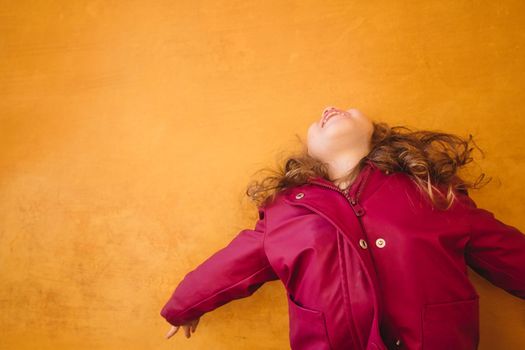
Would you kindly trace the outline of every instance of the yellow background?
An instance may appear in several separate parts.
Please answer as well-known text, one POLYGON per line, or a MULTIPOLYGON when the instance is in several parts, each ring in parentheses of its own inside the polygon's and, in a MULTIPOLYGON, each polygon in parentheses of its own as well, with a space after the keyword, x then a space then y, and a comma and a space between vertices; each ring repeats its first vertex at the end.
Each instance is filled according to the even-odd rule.
MULTIPOLYGON (((183 275, 229 241, 241 228, 252 227, 257 214, 242 194, 253 171, 275 163, 276 153, 294 148, 296 133, 305 137, 308 125, 319 118, 324 106, 357 107, 373 119, 421 128, 473 135, 487 156, 478 163, 495 180, 480 192, 472 192, 477 203, 508 223, 525 230, 523 178, 525 93, 523 88, 525 41, 523 33, 524 1, 196 1, 16 1, 1 1, 0 14, 0 284, 0 349, 288 349, 288 317, 284 288, 279 281, 265 285, 250 298, 234 301, 202 317, 196 333, 186 340, 181 329, 171 340, 163 339, 170 326, 158 313, 183 275)), ((481 349, 517 349, 525 343, 525 303, 471 273, 481 297, 481 349)))

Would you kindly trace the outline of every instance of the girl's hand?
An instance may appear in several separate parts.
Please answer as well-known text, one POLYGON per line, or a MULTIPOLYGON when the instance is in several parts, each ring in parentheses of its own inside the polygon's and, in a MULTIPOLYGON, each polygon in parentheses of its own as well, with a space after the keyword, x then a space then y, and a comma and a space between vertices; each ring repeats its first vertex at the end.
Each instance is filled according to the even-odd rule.
POLYGON ((166 339, 168 339, 174 335, 178 330, 181 326, 185 329, 184 330, 186 338, 190 338, 191 337, 191 333, 194 333, 199 322, 200 318, 198 318, 187 322, 187 323, 180 326, 172 326, 171 328, 166 335, 166 339))

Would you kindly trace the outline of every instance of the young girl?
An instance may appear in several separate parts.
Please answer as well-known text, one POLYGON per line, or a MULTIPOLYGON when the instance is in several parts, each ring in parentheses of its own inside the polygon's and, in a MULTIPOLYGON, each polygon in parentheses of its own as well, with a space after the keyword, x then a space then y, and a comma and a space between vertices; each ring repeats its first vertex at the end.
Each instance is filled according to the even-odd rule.
POLYGON ((357 109, 343 110, 327 107, 319 120, 310 125, 303 153, 288 158, 280 171, 248 187, 247 193, 257 204, 259 218, 253 229, 242 230, 227 246, 215 253, 183 278, 160 313, 173 326, 167 334, 168 339, 183 325, 187 338, 195 330, 201 316, 232 300, 250 296, 266 282, 279 279, 285 285, 289 310, 289 336, 291 348, 295 350, 322 349, 423 349, 477 349, 479 341, 479 296, 468 278, 467 265, 492 283, 519 298, 525 299, 525 235, 516 228, 500 221, 489 211, 478 207, 468 194, 468 188, 477 188, 484 174, 473 183, 462 180, 457 171, 471 161, 470 141, 451 134, 428 131, 415 131, 372 121, 357 109))

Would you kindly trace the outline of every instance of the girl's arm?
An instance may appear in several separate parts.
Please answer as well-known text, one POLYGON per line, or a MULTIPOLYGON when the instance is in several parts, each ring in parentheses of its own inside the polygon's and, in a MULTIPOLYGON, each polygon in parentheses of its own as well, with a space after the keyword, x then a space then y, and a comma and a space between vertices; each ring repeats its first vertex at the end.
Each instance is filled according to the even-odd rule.
POLYGON ((465 196, 467 203, 468 220, 471 228, 471 237, 465 252, 466 263, 474 270, 493 284, 520 298, 525 299, 525 235, 515 227, 506 224, 497 219, 492 212, 478 207, 470 197, 465 196))
POLYGON ((259 208, 259 218, 255 225, 254 229, 245 229, 239 232, 229 244, 209 257, 193 270, 186 275, 176 288, 160 313, 170 324, 176 326, 197 318, 205 313, 213 310, 235 299, 243 298, 251 295, 266 282, 278 279, 267 258, 263 246, 266 226, 263 209, 259 208))

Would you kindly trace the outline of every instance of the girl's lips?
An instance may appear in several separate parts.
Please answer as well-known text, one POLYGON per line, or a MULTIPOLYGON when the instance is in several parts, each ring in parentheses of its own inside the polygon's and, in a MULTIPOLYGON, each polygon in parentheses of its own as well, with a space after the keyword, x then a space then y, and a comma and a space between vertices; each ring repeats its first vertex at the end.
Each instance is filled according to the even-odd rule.
POLYGON ((326 108, 325 109, 322 114, 322 119, 324 119, 327 115, 329 113, 335 110, 336 110, 336 108, 331 106, 326 108))
POLYGON ((348 114, 339 110, 335 109, 334 109, 331 111, 326 113, 326 109, 324 114, 323 112, 323 117, 321 123, 321 127, 325 127, 324 126, 327 122, 327 121, 333 117, 342 116, 347 116, 348 114))
POLYGON ((328 114, 323 118, 322 122, 321 127, 325 127, 324 126, 328 121, 330 119, 334 116, 336 116, 340 113, 334 112, 328 114))

